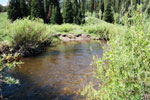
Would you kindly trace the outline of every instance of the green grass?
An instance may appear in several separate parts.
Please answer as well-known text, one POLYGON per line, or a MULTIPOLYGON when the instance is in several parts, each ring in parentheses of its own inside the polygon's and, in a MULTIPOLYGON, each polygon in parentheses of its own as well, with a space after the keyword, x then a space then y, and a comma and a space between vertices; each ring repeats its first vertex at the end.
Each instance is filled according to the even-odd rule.
POLYGON ((0 13, 0 29, 5 28, 9 23, 10 25, 10 20, 9 20, 6 12, 4 13, 0 13))
POLYGON ((5 35, 6 37, 5 33, 6 31, 6 27, 9 26, 10 22, 11 21, 7 18, 7 16, 8 18, 7 13, 0 13, 0 42, 5 35))

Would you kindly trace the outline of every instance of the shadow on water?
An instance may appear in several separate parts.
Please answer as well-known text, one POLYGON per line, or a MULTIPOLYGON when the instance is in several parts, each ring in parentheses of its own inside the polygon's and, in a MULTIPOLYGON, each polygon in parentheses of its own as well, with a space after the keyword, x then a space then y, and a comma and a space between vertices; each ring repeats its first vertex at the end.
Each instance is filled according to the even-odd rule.
POLYGON ((15 78, 20 80, 20 85, 14 85, 8 86, 10 85, 3 84, 2 88, 2 92, 5 98, 9 100, 84 100, 84 96, 83 98, 80 94, 80 92, 89 82, 93 82, 93 83, 96 87, 98 84, 98 80, 97 80, 93 77, 93 73, 94 69, 90 64, 91 64, 92 58, 93 55, 97 55, 98 57, 102 57, 103 52, 101 44, 97 42, 93 41, 85 42, 73 42, 65 43, 61 44, 56 47, 48 48, 46 52, 40 55, 23 59, 23 63, 24 61, 26 63, 19 68, 16 68, 12 73, 11 71, 11 76, 15 77, 15 78))
POLYGON ((40 86, 32 81, 29 77, 24 75, 20 73, 18 73, 16 74, 20 76, 16 78, 24 78, 24 81, 20 80, 20 84, 22 85, 11 85, 11 86, 4 84, 3 85, 2 89, 4 98, 7 98, 7 100, 74 100, 81 99, 84 97, 80 96, 77 97, 76 94, 70 94, 66 95, 61 93, 61 88, 57 87, 58 88, 51 87, 50 85, 44 86, 40 86), (28 84, 29 82, 30 84, 30 85, 28 84))

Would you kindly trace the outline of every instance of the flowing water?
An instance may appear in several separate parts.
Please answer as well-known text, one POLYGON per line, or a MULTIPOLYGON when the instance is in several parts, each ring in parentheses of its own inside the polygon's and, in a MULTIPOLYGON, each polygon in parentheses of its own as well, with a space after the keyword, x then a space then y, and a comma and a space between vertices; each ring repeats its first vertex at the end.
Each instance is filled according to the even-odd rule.
POLYGON ((20 85, 11 85, 13 86, 4 85, 2 88, 4 97, 6 97, 10 100, 84 100, 84 96, 83 98, 80 94, 80 92, 89 82, 93 82, 93 84, 97 85, 98 81, 93 77, 93 74, 94 68, 90 65, 92 61, 93 56, 95 56, 102 57, 103 51, 101 43, 94 41, 84 41, 80 42, 75 42, 63 43, 55 47, 48 48, 46 52, 40 55, 33 57, 25 58, 22 60, 25 64, 18 68, 17 68, 12 72, 12 76, 20 80, 20 85))

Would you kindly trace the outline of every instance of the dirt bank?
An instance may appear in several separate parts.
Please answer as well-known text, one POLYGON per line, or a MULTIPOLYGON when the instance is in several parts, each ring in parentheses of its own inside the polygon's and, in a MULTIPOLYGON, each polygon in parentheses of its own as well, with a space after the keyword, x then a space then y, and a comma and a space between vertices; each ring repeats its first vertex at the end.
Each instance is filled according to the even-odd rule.
POLYGON ((90 35, 86 34, 80 34, 76 35, 70 34, 55 34, 56 37, 61 38, 59 39, 63 42, 73 41, 77 41, 90 40, 103 40, 100 38, 94 38, 90 35))

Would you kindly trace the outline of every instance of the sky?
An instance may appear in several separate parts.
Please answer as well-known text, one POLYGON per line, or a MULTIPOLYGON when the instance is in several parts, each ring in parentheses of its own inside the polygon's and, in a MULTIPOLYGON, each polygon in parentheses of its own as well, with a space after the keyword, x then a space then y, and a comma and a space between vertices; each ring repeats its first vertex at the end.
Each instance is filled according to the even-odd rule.
POLYGON ((8 4, 8 0, 0 0, 0 4, 4 6, 8 4))

